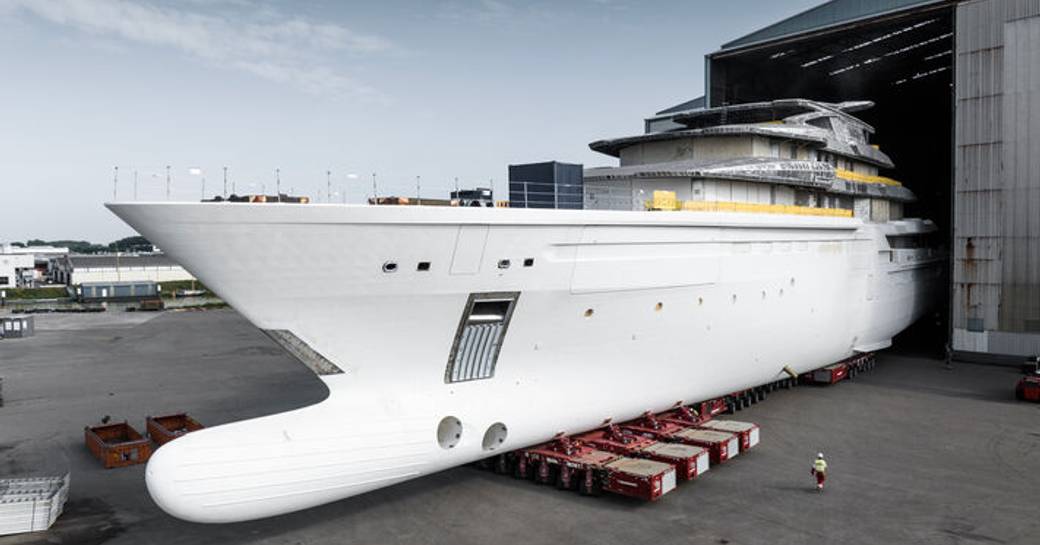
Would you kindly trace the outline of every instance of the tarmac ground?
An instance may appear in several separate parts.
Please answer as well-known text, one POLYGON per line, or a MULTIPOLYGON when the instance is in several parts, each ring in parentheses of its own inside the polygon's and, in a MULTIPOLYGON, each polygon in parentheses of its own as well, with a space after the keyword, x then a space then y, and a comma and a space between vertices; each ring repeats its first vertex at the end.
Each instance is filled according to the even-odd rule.
POLYGON ((144 466, 105 470, 85 449, 82 429, 107 415, 143 431, 144 416, 186 411, 208 426, 310 405, 326 397, 322 382, 231 309, 191 312, 38 315, 35 338, 0 340, 0 370, 5 404, 0 409, 0 477, 30 476, 68 467, 73 478, 66 510, 50 531, 0 538, 0 545, 27 544, 375 543, 384 544, 554 543, 625 544, 718 543, 722 544, 845 543, 1026 544, 1040 541, 1040 405, 1014 401, 1015 368, 956 363, 948 370, 941 361, 889 352, 880 353, 877 368, 830 387, 801 387, 777 393, 732 417, 762 425, 762 444, 650 504, 605 495, 592 499, 464 466, 303 512, 253 522, 222 525, 191 524, 170 517, 153 504, 144 486, 144 466), (825 452, 830 468, 826 491, 817 494, 809 470, 816 451, 825 452))

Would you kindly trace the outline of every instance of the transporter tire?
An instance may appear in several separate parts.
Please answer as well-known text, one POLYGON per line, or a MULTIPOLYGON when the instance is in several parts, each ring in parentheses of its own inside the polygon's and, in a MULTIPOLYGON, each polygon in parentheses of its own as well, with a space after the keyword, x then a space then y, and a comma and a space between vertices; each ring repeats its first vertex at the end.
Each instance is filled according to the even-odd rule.
POLYGON ((551 485, 556 483, 558 478, 559 469, 555 464, 551 464, 547 461, 543 461, 542 465, 536 477, 536 483, 544 485, 551 485))
POLYGON ((575 471, 569 467, 565 466, 561 466, 557 472, 556 487, 559 490, 572 490, 575 483, 575 471))
POLYGON ((578 490, 581 495, 586 496, 597 496, 601 494, 602 486, 599 477, 594 470, 590 469, 579 476, 578 483, 578 490))
POLYGON ((503 475, 511 474, 511 461, 508 454, 501 454, 495 458, 493 470, 496 474, 503 475))
POLYGON ((521 460, 516 460, 515 464, 513 465, 513 469, 512 473, 514 478, 524 480, 529 478, 530 470, 530 466, 525 462, 521 460))

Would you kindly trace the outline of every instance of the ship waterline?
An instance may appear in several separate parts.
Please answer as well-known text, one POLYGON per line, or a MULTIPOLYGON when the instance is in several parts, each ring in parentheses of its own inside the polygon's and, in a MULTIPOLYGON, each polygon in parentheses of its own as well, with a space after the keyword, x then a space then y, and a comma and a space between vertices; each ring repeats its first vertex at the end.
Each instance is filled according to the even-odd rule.
POLYGON ((233 522, 285 513, 340 499, 544 440, 558 432, 577 432, 681 404, 707 399, 782 378, 784 365, 805 372, 859 352, 879 349, 922 314, 938 285, 939 261, 929 248, 893 248, 892 238, 917 236, 935 229, 929 221, 863 222, 859 218, 736 213, 448 208, 444 207, 199 203, 113 203, 108 208, 165 251, 260 328, 303 348, 330 392, 326 401, 304 409, 205 429, 162 446, 149 463, 146 482, 157 503, 173 516, 200 522, 233 522))

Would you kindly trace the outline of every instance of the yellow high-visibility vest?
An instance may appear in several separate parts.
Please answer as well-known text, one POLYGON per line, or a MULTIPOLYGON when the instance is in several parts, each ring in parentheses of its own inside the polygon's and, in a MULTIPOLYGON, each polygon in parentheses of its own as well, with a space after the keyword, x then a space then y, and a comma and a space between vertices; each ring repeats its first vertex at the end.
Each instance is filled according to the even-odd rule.
POLYGON ((813 466, 815 471, 819 473, 826 473, 827 468, 827 464, 825 460, 821 459, 815 459, 813 466))

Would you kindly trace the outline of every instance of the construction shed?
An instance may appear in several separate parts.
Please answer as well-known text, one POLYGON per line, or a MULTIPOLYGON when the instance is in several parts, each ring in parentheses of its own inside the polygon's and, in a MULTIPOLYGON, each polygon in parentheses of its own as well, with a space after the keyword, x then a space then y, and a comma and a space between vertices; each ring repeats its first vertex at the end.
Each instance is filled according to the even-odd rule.
POLYGON ((997 361, 1040 353, 1040 12, 1040 0, 833 0, 724 44, 705 58, 705 95, 661 111, 645 121, 648 133, 669 128, 671 115, 700 108, 795 97, 827 101, 872 100, 877 107, 857 114, 877 129, 875 143, 893 159, 897 169, 887 174, 902 181, 919 199, 907 208, 907 215, 932 219, 940 227, 949 256, 947 297, 938 303, 942 313, 905 335, 939 348, 948 343, 960 356, 997 361))

